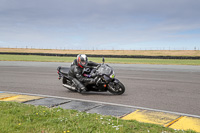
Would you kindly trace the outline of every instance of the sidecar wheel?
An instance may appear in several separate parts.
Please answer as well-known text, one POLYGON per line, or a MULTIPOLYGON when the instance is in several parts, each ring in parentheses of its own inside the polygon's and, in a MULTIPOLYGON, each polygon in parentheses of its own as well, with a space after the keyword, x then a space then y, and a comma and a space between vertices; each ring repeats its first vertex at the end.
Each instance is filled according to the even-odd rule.
POLYGON ((108 87, 108 91, 113 94, 116 95, 120 95, 124 93, 125 92, 125 88, 123 84, 121 82, 115 83, 114 84, 113 82, 109 84, 108 87))

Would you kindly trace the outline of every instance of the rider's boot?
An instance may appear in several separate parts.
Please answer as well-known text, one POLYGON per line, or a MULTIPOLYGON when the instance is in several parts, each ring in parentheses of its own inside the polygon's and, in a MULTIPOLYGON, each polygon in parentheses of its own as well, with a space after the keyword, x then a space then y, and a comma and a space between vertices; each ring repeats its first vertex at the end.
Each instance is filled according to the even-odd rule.
POLYGON ((86 88, 84 87, 80 87, 82 88, 78 88, 78 92, 81 93, 86 92, 86 88))

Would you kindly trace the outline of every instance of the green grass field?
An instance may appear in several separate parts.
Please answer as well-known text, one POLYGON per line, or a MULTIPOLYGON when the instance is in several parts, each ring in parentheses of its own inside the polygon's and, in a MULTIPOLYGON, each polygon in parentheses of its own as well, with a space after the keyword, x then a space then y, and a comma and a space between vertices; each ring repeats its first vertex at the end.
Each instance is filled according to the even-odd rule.
MULTIPOLYGON (((200 65, 200 60, 191 60, 173 59, 145 59, 127 58, 105 58, 106 63, 112 63, 129 64, 154 64, 171 65, 200 65)), ((77 57, 63 57, 49 56, 45 56, 27 55, 0 55, 0 61, 27 61, 44 62, 71 62, 77 57)), ((89 60, 100 63, 102 62, 102 58, 99 58, 89 57, 89 60)))
POLYGON ((73 110, 65 110, 61 108, 50 108, 39 106, 28 105, 19 103, 11 102, 0 102, 0 133, 70 133, 68 132, 75 133, 149 133, 147 132, 154 133, 194 133, 194 131, 184 131, 180 130, 180 131, 153 124, 140 123, 136 121, 124 120, 114 117, 108 116, 104 116, 97 114, 91 114, 84 112, 80 112, 73 110))

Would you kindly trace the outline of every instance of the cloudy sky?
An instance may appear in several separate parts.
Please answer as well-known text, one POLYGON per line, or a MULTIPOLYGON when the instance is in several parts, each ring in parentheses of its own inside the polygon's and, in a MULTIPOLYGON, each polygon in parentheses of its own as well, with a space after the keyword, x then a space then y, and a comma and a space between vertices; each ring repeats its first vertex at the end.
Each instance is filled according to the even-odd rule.
POLYGON ((72 49, 96 49, 100 50, 105 49, 120 49, 118 50, 126 49, 130 50, 145 49, 163 49, 167 50, 182 49, 200 49, 200 0, 131 0, 0 0, 0 47, 29 48, 72 49))

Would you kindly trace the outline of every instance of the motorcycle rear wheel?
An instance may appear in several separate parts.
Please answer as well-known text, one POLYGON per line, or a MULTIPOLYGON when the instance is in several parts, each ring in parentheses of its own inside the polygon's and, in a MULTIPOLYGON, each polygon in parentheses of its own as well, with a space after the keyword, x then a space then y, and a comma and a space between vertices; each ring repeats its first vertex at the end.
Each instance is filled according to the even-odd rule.
POLYGON ((125 92, 125 88, 123 84, 119 81, 118 83, 110 83, 108 86, 108 91, 113 94, 116 95, 120 95, 124 93, 125 92))

